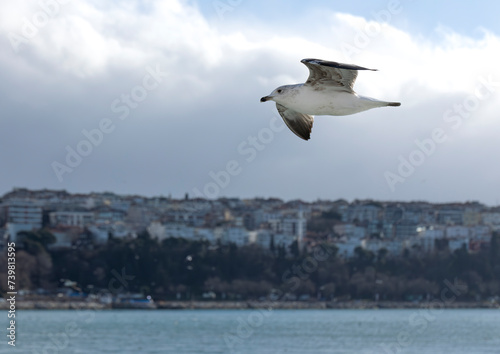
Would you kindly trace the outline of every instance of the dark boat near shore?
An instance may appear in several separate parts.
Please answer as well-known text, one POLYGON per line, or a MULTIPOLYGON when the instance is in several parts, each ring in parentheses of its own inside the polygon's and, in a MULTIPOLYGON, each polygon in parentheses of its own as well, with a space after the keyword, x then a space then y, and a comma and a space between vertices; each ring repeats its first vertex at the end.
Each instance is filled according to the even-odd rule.
POLYGON ((153 299, 149 296, 145 297, 140 294, 134 294, 128 295, 118 297, 112 304, 112 308, 119 309, 156 309, 157 307, 153 299))

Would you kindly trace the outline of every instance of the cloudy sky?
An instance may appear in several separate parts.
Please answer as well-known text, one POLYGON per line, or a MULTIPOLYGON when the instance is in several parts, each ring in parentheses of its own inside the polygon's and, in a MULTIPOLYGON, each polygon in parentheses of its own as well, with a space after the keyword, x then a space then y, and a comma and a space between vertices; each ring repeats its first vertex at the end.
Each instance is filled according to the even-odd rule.
POLYGON ((279 197, 285 199, 333 199, 424 200, 435 202, 476 200, 491 205, 500 205, 500 115, 500 73, 497 66, 500 54, 500 4, 485 1, 283 1, 249 1, 127 0, 102 2, 95 0, 25 0, 0 3, 0 163, 0 194, 17 187, 63 189, 73 192, 110 191, 122 194, 193 196, 279 197), (360 73, 355 88, 358 93, 380 99, 403 102, 401 107, 380 108, 345 117, 316 116, 311 141, 303 141, 285 128, 272 103, 258 101, 279 85, 304 82, 309 72, 299 60, 309 57, 351 63, 380 70, 360 73))

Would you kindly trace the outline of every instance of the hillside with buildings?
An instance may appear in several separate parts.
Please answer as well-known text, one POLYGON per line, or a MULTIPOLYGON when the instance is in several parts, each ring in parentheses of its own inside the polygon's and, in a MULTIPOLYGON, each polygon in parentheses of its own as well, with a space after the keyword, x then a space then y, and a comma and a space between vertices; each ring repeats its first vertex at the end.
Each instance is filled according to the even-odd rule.
POLYGON ((321 246, 332 250, 327 260, 321 262, 312 257, 310 275, 292 292, 297 296, 320 298, 337 296, 360 297, 384 296, 393 299, 410 296, 431 296, 439 290, 438 283, 445 278, 458 276, 475 289, 474 296, 491 296, 499 291, 500 265, 497 253, 497 233, 500 227, 500 208, 486 206, 475 202, 440 204, 417 202, 348 201, 344 200, 305 202, 299 200, 222 198, 215 200, 185 198, 180 200, 164 197, 123 196, 112 193, 71 194, 61 190, 32 190, 17 188, 0 198, 0 230, 3 248, 8 240, 17 244, 18 258, 26 260, 26 274, 19 279, 26 289, 55 289, 61 287, 61 279, 69 280, 81 291, 87 287, 104 288, 110 281, 110 272, 125 269, 137 279, 126 290, 149 292, 162 297, 188 298, 192 296, 225 297, 267 297, 272 290, 286 285, 285 272, 296 263, 307 262, 321 246), (489 262, 486 267, 477 263, 489 262))
POLYGON ((256 244, 268 249, 273 239, 275 245, 282 245, 287 248, 296 240, 302 248, 313 245, 320 240, 335 244, 339 249, 339 255, 348 258, 353 256, 354 250, 358 246, 374 252, 384 248, 392 255, 400 255, 405 250, 418 250, 422 252, 433 252, 436 246, 446 247, 451 251, 464 247, 471 252, 487 247, 493 231, 500 229, 500 207, 488 207, 475 202, 446 204, 436 204, 418 202, 336 201, 318 201, 310 203, 299 201, 284 202, 278 199, 251 199, 223 198, 215 200, 195 199, 148 198, 139 196, 122 196, 110 193, 70 194, 65 191, 43 190, 38 191, 18 188, 0 198, 0 230, 5 237, 16 242, 18 232, 37 230, 43 228, 52 233, 57 239, 51 248, 69 248, 87 240, 100 245, 107 242, 110 236, 117 238, 132 238, 146 229, 152 237, 160 241, 166 238, 176 237, 194 241, 233 243, 239 246, 256 244))

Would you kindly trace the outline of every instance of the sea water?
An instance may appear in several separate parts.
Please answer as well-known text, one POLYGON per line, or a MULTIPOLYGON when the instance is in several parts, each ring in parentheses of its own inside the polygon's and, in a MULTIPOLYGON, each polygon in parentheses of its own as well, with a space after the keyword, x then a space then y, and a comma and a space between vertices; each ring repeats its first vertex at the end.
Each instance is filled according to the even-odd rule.
POLYGON ((500 310, 476 309, 350 310, 265 310, 46 310, 20 310, 16 316, 16 348, 11 347, 5 335, 0 347, 0 353, 69 353, 273 353, 413 353, 417 354, 428 353, 500 353, 500 310))

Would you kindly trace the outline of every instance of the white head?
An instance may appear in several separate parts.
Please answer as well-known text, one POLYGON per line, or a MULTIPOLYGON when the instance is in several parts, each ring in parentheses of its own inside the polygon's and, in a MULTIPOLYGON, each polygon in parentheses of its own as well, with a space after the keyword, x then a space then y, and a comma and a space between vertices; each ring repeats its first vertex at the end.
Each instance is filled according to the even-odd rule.
POLYGON ((259 101, 264 102, 271 100, 272 100, 278 103, 289 101, 291 97, 295 96, 298 92, 294 89, 300 85, 286 85, 276 88, 270 95, 262 97, 259 101))

